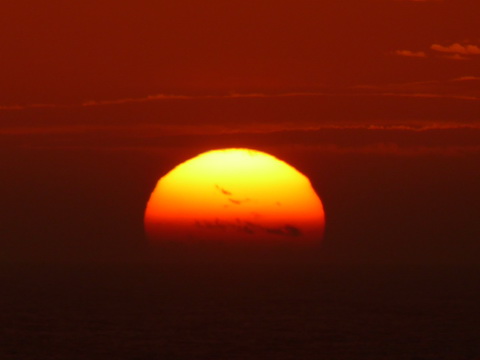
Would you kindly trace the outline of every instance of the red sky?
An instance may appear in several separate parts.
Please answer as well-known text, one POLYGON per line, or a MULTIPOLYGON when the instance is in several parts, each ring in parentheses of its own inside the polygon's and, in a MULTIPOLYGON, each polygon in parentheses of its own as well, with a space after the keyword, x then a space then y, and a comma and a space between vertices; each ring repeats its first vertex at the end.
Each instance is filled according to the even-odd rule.
POLYGON ((0 35, 2 50, 0 69, 2 105, 46 103, 74 103, 143 97, 159 94, 208 94, 239 92, 345 91, 357 93, 359 86, 373 86, 377 92, 433 93, 478 96, 478 79, 465 80, 479 75, 480 45, 478 18, 478 4, 469 0, 443 1, 374 0, 300 1, 135 1, 83 1, 73 2, 24 0, 4 4, 2 8, 0 35), (462 84, 451 83, 463 78, 462 84))
POLYGON ((25 0, 5 3, 0 14, 0 172, 2 204, 2 261, 55 258, 103 259, 126 256, 143 241, 141 223, 144 206, 156 180, 174 165, 202 151, 218 147, 249 146, 281 156, 309 175, 327 208, 327 234, 323 256, 324 261, 421 262, 475 262, 479 249, 477 215, 480 149, 480 43, 479 6, 475 1, 458 0, 214 1, 48 1, 25 0))

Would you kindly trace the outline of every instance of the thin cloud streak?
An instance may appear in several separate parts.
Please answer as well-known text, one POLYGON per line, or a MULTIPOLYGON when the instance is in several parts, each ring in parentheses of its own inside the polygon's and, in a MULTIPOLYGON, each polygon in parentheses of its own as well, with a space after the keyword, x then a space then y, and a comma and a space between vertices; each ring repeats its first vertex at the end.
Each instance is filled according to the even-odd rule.
POLYGON ((128 98, 115 100, 99 101, 90 101, 80 105, 86 107, 93 106, 114 105, 119 104, 136 103, 166 100, 191 100, 214 99, 230 99, 253 98, 272 98, 291 97, 314 96, 325 96, 334 95, 327 92, 291 92, 287 93, 278 93, 274 94, 262 93, 231 93, 223 95, 199 95, 195 96, 179 95, 168 95, 162 94, 154 95, 150 95, 143 98, 128 98))
POLYGON ((443 58, 458 61, 467 61, 471 60, 471 58, 458 54, 453 54, 451 55, 446 55, 441 57, 443 58))
POLYGON ((452 99, 456 100, 475 101, 479 101, 480 97, 476 96, 454 95, 445 94, 427 93, 391 93, 385 92, 387 93, 379 93, 371 94, 376 96, 397 97, 405 97, 418 98, 441 99, 452 99))
POLYGON ((149 96, 144 98, 132 99, 123 99, 111 101, 105 101, 94 103, 89 101, 89 105, 82 105, 85 106, 98 106, 124 104, 140 102, 145 102, 161 100, 191 100, 214 99, 227 99, 250 98, 274 98, 297 97, 331 97, 360 96, 397 96, 401 97, 408 96, 414 97, 443 98, 448 98, 460 100, 476 101, 480 100, 480 97, 474 96, 452 95, 429 93, 417 93, 411 94, 391 93, 387 92, 383 93, 357 93, 347 92, 343 93, 313 92, 290 92, 292 93, 268 94, 253 93, 251 94, 244 94, 200 96, 160 96, 149 96))
POLYGON ((114 134, 123 134, 127 133, 133 136, 141 134, 147 136, 156 137, 159 133, 163 136, 180 135, 205 135, 228 134, 264 134, 290 131, 353 130, 388 131, 405 131, 420 132, 434 130, 452 130, 456 129, 475 130, 480 130, 480 124, 440 123, 416 123, 412 122, 411 124, 395 125, 373 124, 367 124, 353 125, 349 124, 337 125, 331 124, 317 125, 290 123, 268 124, 269 123, 241 126, 235 128, 224 126, 196 125, 164 125, 146 124, 124 125, 99 125, 45 126, 13 127, 0 129, 0 135, 5 136, 34 135, 41 136, 45 135, 107 133, 114 134))
MULTIPOLYGON (((16 105, 6 105, 0 106, 0 111, 19 111, 23 110, 48 108, 53 109, 66 109, 98 107, 138 103, 144 103, 162 101, 184 101, 195 100, 220 99, 276 98, 299 97, 335 97, 358 96, 394 96, 403 97, 407 96, 411 97, 448 98, 459 100, 476 101, 480 101, 480 96, 468 96, 452 94, 420 93, 408 93, 380 92, 373 93, 369 92, 361 92, 358 90, 385 89, 391 88, 391 83, 383 86, 373 85, 359 85, 345 89, 338 89, 316 92, 316 91, 277 93, 232 93, 224 95, 175 95, 159 94, 136 98, 126 98, 111 100, 93 100, 78 104, 69 105, 57 104, 38 104, 16 105)), ((456 81, 477 80, 480 78, 472 77, 464 77, 456 81)), ((418 82, 402 84, 396 84, 398 85, 435 83, 435 81, 427 82, 418 82)))
POLYGON ((65 105, 61 104, 37 104, 15 105, 0 105, 0 110, 24 110, 36 108, 65 108, 92 107, 138 103, 142 103, 160 101, 165 101, 178 100, 182 101, 191 100, 214 99, 229 99, 252 98, 269 98, 290 97, 313 96, 324 96, 333 95, 326 92, 292 92, 290 93, 280 93, 276 94, 260 93, 231 93, 223 95, 189 95, 161 94, 149 95, 144 97, 134 98, 125 98, 109 100, 91 100, 78 104, 65 105))
MULTIPOLYGON (((288 152, 296 153, 319 153, 323 155, 368 155, 391 156, 412 157, 425 156, 458 157, 472 155, 480 155, 480 145, 476 146, 472 146, 468 145, 464 146, 455 145, 443 146, 419 146, 415 145, 403 146, 393 142, 385 142, 375 144, 360 146, 343 146, 332 144, 304 145, 299 144, 283 145, 265 147, 263 150, 288 148, 288 152)), ((145 146, 132 146, 124 145, 107 147, 98 145, 53 145, 48 146, 38 145, 23 146, 31 150, 41 151, 46 149, 51 150, 76 151, 115 152, 142 153, 170 155, 173 147, 171 145, 163 146, 157 146, 153 145, 145 146)))
POLYGON ((401 156, 429 155, 442 156, 459 156, 480 153, 480 123, 467 124, 412 121, 408 124, 391 125, 387 124, 311 124, 294 122, 254 124, 244 124, 235 128, 224 126, 183 125, 142 124, 120 125, 103 125, 61 126, 43 127, 37 126, 0 129, 0 137, 2 145, 8 145, 8 149, 17 148, 28 150, 114 151, 143 152, 167 154, 180 149, 206 149, 236 146, 269 149, 288 149, 288 151, 317 151, 323 154, 371 154, 401 156))
POLYGON ((473 154, 480 154, 480 146, 404 146, 394 143, 378 143, 380 144, 375 144, 363 146, 344 147, 336 145, 323 145, 311 146, 297 147, 297 150, 300 150, 312 152, 320 152, 323 154, 350 155, 354 154, 367 155, 396 156, 410 157, 427 156, 450 156, 455 157, 473 154))
POLYGON ((402 50, 396 50, 394 53, 399 56, 405 57, 422 58, 426 58, 427 56, 425 52, 424 51, 420 51, 402 50))
POLYGON ((455 54, 468 55, 480 55, 480 47, 476 45, 472 45, 468 44, 466 45, 462 45, 459 43, 454 43, 454 44, 447 46, 436 44, 431 45, 431 49, 438 52, 451 53, 455 54))
POLYGON ((404 1, 419 2, 442 2, 445 0, 406 0, 404 1))
POLYGON ((480 55, 480 46, 471 44, 462 44, 458 42, 446 46, 439 44, 432 44, 428 49, 423 51, 421 50, 416 51, 404 49, 402 50, 397 50, 393 52, 394 55, 404 57, 421 58, 438 57, 447 59, 460 61, 471 60, 477 55, 480 55), (426 51, 429 50, 429 53, 426 51))
POLYGON ((457 100, 468 101, 480 101, 480 94, 479 87, 474 83, 480 80, 480 77, 472 76, 462 76, 456 78, 445 80, 432 80, 411 82, 399 83, 394 83, 378 85, 365 85, 354 87, 360 89, 370 91, 369 94, 373 96, 403 97, 422 98, 432 98, 457 100))
POLYGON ((480 81, 480 77, 476 76, 463 76, 454 79, 451 81, 480 81))

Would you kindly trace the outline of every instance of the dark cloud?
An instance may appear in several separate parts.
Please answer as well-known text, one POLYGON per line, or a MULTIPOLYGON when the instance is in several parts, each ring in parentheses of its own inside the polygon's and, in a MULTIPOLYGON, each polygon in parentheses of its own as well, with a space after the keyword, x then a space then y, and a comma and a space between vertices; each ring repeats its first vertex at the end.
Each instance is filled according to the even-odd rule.
POLYGON ((286 236, 297 237, 302 235, 302 233, 300 229, 294 226, 290 225, 285 225, 284 227, 271 229, 267 229, 267 232, 273 234, 277 235, 286 236))
POLYGON ((223 188, 216 184, 215 183, 215 188, 223 194, 229 196, 233 195, 232 194, 232 193, 223 188))
POLYGON ((238 218, 232 221, 216 219, 212 221, 204 220, 195 220, 195 226, 199 228, 225 232, 243 233, 247 235, 263 235, 268 234, 283 237, 299 237, 303 235, 301 230, 297 227, 287 224, 277 227, 267 227, 260 224, 243 220, 238 218))

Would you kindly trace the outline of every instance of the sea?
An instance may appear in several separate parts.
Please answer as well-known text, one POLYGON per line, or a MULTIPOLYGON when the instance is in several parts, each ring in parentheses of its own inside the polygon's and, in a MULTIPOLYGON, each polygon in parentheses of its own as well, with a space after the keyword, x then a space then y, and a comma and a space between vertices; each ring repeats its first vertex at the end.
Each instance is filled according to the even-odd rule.
POLYGON ((196 263, 77 264, 73 265, 18 264, 1 267, 0 290, 0 359, 69 359, 104 360, 108 359, 165 360, 200 359, 296 359, 353 360, 357 359, 454 360, 480 360, 480 277, 478 269, 456 266, 423 266, 286 264, 233 264, 226 262, 196 263))

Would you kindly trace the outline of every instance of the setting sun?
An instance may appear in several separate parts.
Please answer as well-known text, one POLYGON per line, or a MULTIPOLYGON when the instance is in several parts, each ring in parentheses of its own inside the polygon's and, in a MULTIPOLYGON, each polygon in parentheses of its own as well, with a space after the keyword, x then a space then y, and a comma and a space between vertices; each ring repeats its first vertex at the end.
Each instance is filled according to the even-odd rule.
POLYGON ((145 214, 145 227, 148 238, 154 242, 170 239, 188 241, 263 241, 279 242, 292 241, 318 241, 322 238, 325 222, 322 202, 314 191, 308 178, 286 163, 266 153, 248 149, 225 149, 206 152, 179 165, 159 180, 148 202, 145 214))

